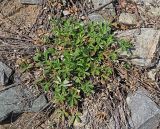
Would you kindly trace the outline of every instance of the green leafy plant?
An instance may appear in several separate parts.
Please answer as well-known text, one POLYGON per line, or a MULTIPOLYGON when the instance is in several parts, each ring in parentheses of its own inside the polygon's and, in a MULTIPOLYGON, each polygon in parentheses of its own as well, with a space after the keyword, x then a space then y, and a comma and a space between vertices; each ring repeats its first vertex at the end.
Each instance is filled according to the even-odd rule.
POLYGON ((22 72, 26 72, 28 70, 33 67, 31 63, 30 65, 27 61, 23 61, 20 63, 20 67, 22 72))
MULTIPOLYGON (((60 106, 66 107, 67 110, 71 110, 76 107, 77 107, 79 102, 82 102, 83 98, 90 95, 94 92, 94 85, 95 79, 97 84, 101 84, 101 81, 97 81, 97 77, 100 80, 106 80, 112 75, 113 71, 113 62, 118 59, 118 50, 125 51, 130 47, 129 43, 123 40, 119 41, 113 35, 109 24, 103 23, 98 23, 90 22, 86 25, 78 20, 72 19, 66 19, 68 20, 62 19, 57 20, 53 19, 51 23, 53 27, 52 34, 52 40, 47 39, 45 44, 51 44, 52 47, 47 48, 44 50, 37 50, 33 58, 34 62, 34 70, 40 69, 43 71, 37 84, 42 86, 45 91, 53 91, 53 101, 57 106, 62 107, 60 106)), ((79 118, 78 117, 75 112, 72 112, 71 115, 73 119, 71 120, 73 124, 75 118, 79 118)), ((69 113, 64 113, 64 111, 60 111, 63 117, 63 119, 68 116, 69 113)))

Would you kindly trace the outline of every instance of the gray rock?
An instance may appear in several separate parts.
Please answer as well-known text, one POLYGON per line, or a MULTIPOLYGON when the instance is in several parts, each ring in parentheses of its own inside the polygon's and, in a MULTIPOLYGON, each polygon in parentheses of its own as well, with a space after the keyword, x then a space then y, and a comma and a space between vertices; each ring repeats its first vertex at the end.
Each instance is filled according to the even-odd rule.
POLYGON ((96 13, 93 13, 88 16, 91 21, 98 22, 107 22, 105 20, 100 14, 96 13))
POLYGON ((20 86, 16 86, 2 91, 0 91, 0 122, 2 122, 8 118, 9 118, 11 114, 20 114, 24 112, 24 111, 26 112, 30 111, 31 112, 36 112, 40 111, 47 102, 44 96, 42 95, 40 96, 36 99, 34 99, 34 96, 26 89, 20 87, 20 86))
POLYGON ((19 114, 20 113, 23 111, 23 103, 22 105, 23 97, 23 92, 22 92, 16 89, 18 88, 14 87, 12 88, 11 88, 0 93, 0 122, 1 122, 7 118, 8 118, 11 113, 15 114, 19 114))
MULTIPOLYGON (((132 51, 131 49, 132 55, 128 55, 130 56, 134 58, 134 59, 131 60, 133 64, 139 65, 141 66, 145 66, 149 67, 153 65, 153 61, 155 57, 155 54, 159 53, 159 50, 158 50, 160 46, 159 42, 160 40, 160 30, 156 30, 152 28, 141 28, 140 32, 140 34, 138 29, 129 30, 125 31, 118 31, 117 33, 117 37, 121 39, 129 40, 133 43, 134 47, 134 48, 132 51)), ((127 55, 127 53, 123 53, 120 55, 127 55)))
POLYGON ((23 4, 26 4, 37 5, 41 5, 43 2, 43 0, 21 0, 19 1, 23 4))
POLYGON ((160 109, 156 104, 156 103, 152 101, 148 92, 143 88, 139 88, 136 92, 137 93, 128 96, 127 99, 127 103, 129 108, 131 112, 131 116, 130 123, 131 127, 135 129, 155 129, 156 126, 157 128, 160 121, 159 116, 160 118, 160 109))
POLYGON ((136 25, 137 21, 136 15, 135 14, 125 13, 121 13, 119 17, 119 20, 117 20, 121 23, 131 25, 136 25))
POLYGON ((33 112, 37 112, 41 110, 41 109, 47 105, 47 101, 44 95, 43 94, 41 95, 36 99, 34 101, 32 104, 31 109, 29 111, 33 112))
POLYGON ((13 69, 11 69, 5 64, 1 62, 0 63, 0 81, 1 85, 6 85, 8 83, 13 71, 11 70, 13 69))

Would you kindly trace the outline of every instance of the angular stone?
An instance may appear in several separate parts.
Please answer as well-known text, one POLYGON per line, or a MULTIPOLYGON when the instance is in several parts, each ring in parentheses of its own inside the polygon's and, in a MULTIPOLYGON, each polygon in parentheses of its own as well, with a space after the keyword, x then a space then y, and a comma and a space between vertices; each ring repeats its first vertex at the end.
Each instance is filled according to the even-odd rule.
POLYGON ((105 20, 100 14, 96 13, 93 13, 88 16, 91 21, 98 22, 107 22, 105 20))
POLYGON ((20 114, 23 110, 23 106, 22 101, 24 101, 23 98, 23 92, 19 91, 16 87, 12 87, 14 88, 11 88, 2 92, 0 92, 0 122, 1 122, 9 117, 12 113, 15 114, 20 114))
MULTIPOLYGON (((141 28, 140 33, 138 29, 129 30, 123 31, 119 31, 117 32, 117 36, 118 38, 127 40, 131 41, 132 44, 133 42, 134 47, 131 51, 132 55, 129 56, 133 57, 135 58, 131 60, 133 64, 139 65, 142 66, 152 66, 154 58, 156 58, 155 56, 158 52, 159 54, 159 50, 158 50, 160 46, 159 41, 160 43, 160 30, 156 30, 152 28, 141 28)), ((126 53, 121 54, 124 55, 122 54, 127 55, 126 53)))
POLYGON ((159 116, 160 118, 160 108, 156 104, 155 102, 151 100, 150 95, 144 88, 140 88, 134 93, 136 94, 129 95, 127 98, 127 103, 129 108, 131 112, 131 116, 130 123, 131 127, 137 129, 155 129, 156 126, 157 128, 160 121, 159 116))
POLYGON ((13 72, 12 69, 11 69, 5 64, 1 62, 0 63, 0 81, 1 85, 5 85, 9 83, 10 78, 13 72))
POLYGON ((0 92, 0 123, 4 121, 9 118, 15 114, 17 115, 23 113, 24 111, 27 112, 39 112, 47 103, 47 101, 44 95, 40 95, 37 99, 35 99, 32 93, 27 90, 29 89, 21 88, 21 86, 16 85, 18 86, 12 87, 11 88, 1 91, 0 92))
POLYGON ((36 5, 41 5, 43 2, 43 0, 21 0, 20 2, 23 4, 27 4, 36 5))
POLYGON ((119 20, 117 20, 121 23, 131 25, 136 25, 137 21, 136 15, 135 14, 125 13, 121 13, 119 17, 119 20))

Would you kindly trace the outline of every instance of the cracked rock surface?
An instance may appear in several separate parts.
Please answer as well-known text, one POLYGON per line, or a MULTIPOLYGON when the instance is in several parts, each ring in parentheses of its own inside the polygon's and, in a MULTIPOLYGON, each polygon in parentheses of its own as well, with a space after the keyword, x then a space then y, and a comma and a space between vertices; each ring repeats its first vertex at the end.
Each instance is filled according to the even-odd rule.
MULTIPOLYGON (((156 63, 157 62, 156 57, 158 57, 159 53, 160 44, 160 30, 156 30, 152 28, 141 28, 140 30, 136 29, 128 30, 124 31, 120 31, 117 33, 117 37, 131 41, 133 43, 133 47, 131 51, 131 58, 134 58, 130 61, 132 61, 132 63, 137 65, 149 67, 153 66, 155 62, 156 63)), ((121 54, 124 55, 122 54, 127 55, 126 53, 121 54)))
POLYGON ((40 95, 38 98, 34 98, 32 94, 26 89, 22 88, 22 87, 17 85, 17 86, 12 87, 3 91, 0 91, 0 122, 2 122, 7 119, 14 115, 17 115, 23 113, 24 111, 27 112, 39 112, 47 103, 47 101, 44 95, 40 95))

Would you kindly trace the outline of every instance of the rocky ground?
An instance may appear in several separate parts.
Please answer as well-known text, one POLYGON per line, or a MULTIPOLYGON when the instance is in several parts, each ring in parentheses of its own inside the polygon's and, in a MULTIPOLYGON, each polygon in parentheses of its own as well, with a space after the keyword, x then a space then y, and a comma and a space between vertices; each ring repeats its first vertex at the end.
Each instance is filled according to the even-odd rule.
POLYGON ((36 48, 42 47, 42 36, 49 35, 50 26, 49 21, 52 17, 65 17, 74 16, 85 21, 89 20, 94 21, 111 22, 115 34, 117 38, 128 40, 134 44, 133 48, 130 55, 127 53, 121 53, 121 59, 129 61, 134 67, 126 72, 121 66, 118 66, 119 77, 117 77, 106 86, 107 87, 98 92, 93 96, 86 98, 83 105, 83 109, 81 117, 81 122, 75 122, 72 128, 79 129, 160 129, 160 61, 159 63, 160 55, 160 0, 88 0, 78 1, 66 0, 62 0, 62 2, 51 0, 42 1, 44 0, 0 0, 0 82, 0 129, 31 129, 33 128, 38 129, 43 128, 47 129, 54 128, 68 128, 61 125, 65 123, 59 123, 57 127, 57 121, 55 120, 54 105, 48 101, 49 99, 47 95, 33 85, 32 74, 28 73, 22 74, 19 65, 24 59, 30 57, 35 52, 36 48))

